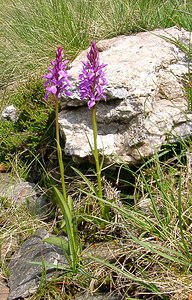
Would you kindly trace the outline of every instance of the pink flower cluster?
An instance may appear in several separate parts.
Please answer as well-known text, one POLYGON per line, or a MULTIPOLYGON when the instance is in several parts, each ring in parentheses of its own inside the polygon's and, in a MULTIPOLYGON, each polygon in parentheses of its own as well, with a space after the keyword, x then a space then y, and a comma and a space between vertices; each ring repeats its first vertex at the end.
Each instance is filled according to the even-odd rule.
MULTIPOLYGON (((95 42, 92 42, 89 52, 87 54, 87 61, 82 62, 83 66, 82 72, 79 76, 79 89, 80 99, 86 101, 89 109, 93 108, 98 101, 102 99, 106 100, 106 95, 105 97, 104 91, 107 81, 105 77, 104 69, 107 64, 100 64, 99 57, 99 52, 95 42)), ((45 75, 43 77, 47 79, 44 85, 46 89, 45 98, 46 100, 50 94, 52 94, 58 98, 60 98, 63 92, 67 96, 71 95, 70 91, 70 87, 69 76, 67 70, 67 65, 68 61, 63 61, 64 56, 62 47, 58 47, 56 53, 56 59, 51 62, 51 67, 48 68, 49 72, 45 75)))
POLYGON ((46 80, 47 79, 45 83, 44 82, 45 89, 46 87, 45 99, 48 99, 49 94, 51 94, 59 98, 60 98, 63 92, 66 96, 70 96, 71 94, 69 90, 70 87, 69 76, 66 69, 67 69, 67 65, 68 61, 63 61, 64 55, 62 47, 58 47, 56 51, 56 56, 55 60, 51 61, 51 65, 48 69, 49 72, 43 76, 46 80))
POLYGON ((96 102, 102 99, 106 99, 106 97, 104 93, 104 87, 106 86, 107 82, 105 77, 104 70, 103 70, 106 65, 107 64, 100 64, 99 59, 99 53, 95 42, 92 42, 90 50, 87 55, 87 61, 83 62, 83 68, 82 72, 79 76, 79 82, 80 82, 79 86, 80 98, 87 101, 88 107, 89 109, 95 106, 96 102))

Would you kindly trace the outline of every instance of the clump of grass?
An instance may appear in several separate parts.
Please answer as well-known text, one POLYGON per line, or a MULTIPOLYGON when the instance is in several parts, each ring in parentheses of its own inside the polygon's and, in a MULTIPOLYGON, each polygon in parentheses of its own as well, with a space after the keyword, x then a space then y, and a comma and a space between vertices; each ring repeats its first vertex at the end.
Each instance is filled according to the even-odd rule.
MULTIPOLYGON (((123 217, 120 226, 125 229, 125 233, 120 241, 123 245, 118 248, 122 249, 122 255, 112 264, 106 261, 102 263, 114 273, 117 281, 122 283, 121 287, 124 295, 131 296, 131 293, 142 296, 145 299, 156 299, 155 295, 162 299, 185 299, 190 292, 192 287, 191 281, 192 275, 191 230, 191 226, 192 216, 191 212, 192 202, 192 184, 190 175, 191 173, 191 142, 188 146, 183 144, 180 155, 173 149, 174 156, 167 160, 163 160, 163 156, 157 155, 147 162, 134 174, 136 182, 134 197, 135 205, 119 206, 111 203, 110 205, 123 217), (135 292, 133 291, 136 284, 135 292), (186 158, 186 151, 188 154, 186 158)), ((101 263, 101 259, 96 258, 96 263, 101 263)), ((125 167, 129 173, 130 168, 125 167)))
POLYGON ((121 34, 128 34, 132 32, 137 32, 145 30, 151 30, 157 28, 165 28, 170 27, 175 25, 184 27, 189 31, 191 27, 190 22, 190 16, 187 17, 178 12, 178 9, 182 9, 186 11, 190 11, 191 5, 185 1, 176 1, 164 0, 166 1, 157 0, 153 1, 153 0, 148 1, 144 0, 130 1, 122 1, 109 0, 101 3, 101 7, 96 7, 99 13, 97 17, 102 19, 102 28, 105 28, 105 31, 109 37, 109 35, 115 36, 121 34))
POLYGON ((9 81, 12 80, 14 81, 19 77, 25 78, 27 73, 33 74, 39 69, 44 69, 50 59, 53 55, 53 50, 60 44, 65 45, 65 50, 68 56, 73 56, 81 49, 87 45, 90 38, 89 29, 94 12, 94 7, 93 2, 86 3, 86 1, 57 1, 45 0, 38 2, 32 0, 28 1, 22 0, 3 2, 1 17, 3 21, 2 28, 2 42, 6 43, 6 51, 3 51, 3 44, 0 60, 4 68, 3 76, 9 81))

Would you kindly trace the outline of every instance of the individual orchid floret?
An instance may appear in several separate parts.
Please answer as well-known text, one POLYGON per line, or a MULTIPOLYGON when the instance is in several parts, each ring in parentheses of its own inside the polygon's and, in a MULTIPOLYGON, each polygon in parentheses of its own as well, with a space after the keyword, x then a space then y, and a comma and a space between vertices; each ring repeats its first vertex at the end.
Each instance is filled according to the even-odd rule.
POLYGON ((45 88, 46 88, 45 99, 48 99, 49 94, 51 94, 57 97, 59 99, 64 92, 66 96, 70 96, 71 94, 69 90, 70 86, 69 77, 67 70, 67 65, 68 61, 67 60, 63 60, 64 56, 63 50, 62 47, 58 47, 56 51, 56 59, 51 61, 51 66, 47 68, 49 72, 43 76, 46 80, 44 84, 45 88))
POLYGON ((81 62, 83 63, 83 67, 82 72, 79 76, 79 91, 81 100, 83 100, 87 101, 88 107, 90 109, 94 107, 97 101, 101 100, 102 99, 106 100, 106 97, 104 93, 104 89, 107 83, 107 81, 105 77, 105 74, 103 69, 105 68, 106 64, 100 64, 99 57, 99 52, 95 42, 92 42, 89 52, 87 54, 87 61, 81 62))

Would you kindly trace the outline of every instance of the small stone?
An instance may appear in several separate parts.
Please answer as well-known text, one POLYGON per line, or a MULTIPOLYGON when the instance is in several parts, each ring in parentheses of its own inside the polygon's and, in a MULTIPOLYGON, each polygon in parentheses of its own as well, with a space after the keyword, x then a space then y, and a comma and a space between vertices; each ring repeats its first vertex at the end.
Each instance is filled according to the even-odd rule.
POLYGON ((1 118, 2 120, 6 120, 10 121, 17 122, 18 118, 17 113, 17 109, 13 106, 15 105, 12 105, 5 107, 3 111, 2 110, 1 118))

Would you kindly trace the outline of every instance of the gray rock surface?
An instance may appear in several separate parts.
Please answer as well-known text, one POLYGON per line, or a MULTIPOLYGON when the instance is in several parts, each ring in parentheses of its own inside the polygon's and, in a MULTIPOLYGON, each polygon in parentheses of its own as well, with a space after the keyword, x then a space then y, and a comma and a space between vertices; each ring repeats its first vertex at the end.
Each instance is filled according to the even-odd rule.
MULTIPOLYGON (((188 105, 183 84, 183 79, 187 76, 190 65, 186 56, 177 46, 162 37, 178 40, 182 43, 189 44, 190 33, 173 27, 165 30, 157 30, 149 32, 144 32, 129 36, 121 36, 99 42, 98 46, 100 53, 100 61, 107 64, 106 73, 108 84, 106 91, 107 95, 107 101, 99 103, 97 107, 98 133, 98 148, 112 161, 119 159, 127 162, 134 163, 140 161, 141 157, 147 157, 158 151, 162 145, 168 143, 191 136, 192 128, 192 112, 188 110, 188 105)), ((91 156, 91 152, 86 134, 93 145, 93 140, 91 120, 91 111, 88 110, 86 104, 79 100, 76 84, 79 73, 82 68, 81 60, 85 60, 87 51, 83 51, 74 61, 69 72, 72 77, 74 93, 71 97, 61 99, 61 106, 62 110, 59 115, 59 121, 61 132, 66 141, 65 148, 65 152, 75 158, 84 159, 91 156)))
POLYGON ((17 111, 17 109, 13 106, 15 105, 10 105, 6 107, 5 107, 2 112, 1 117, 2 120, 9 120, 15 122, 18 120, 17 111))
POLYGON ((8 284, 10 289, 8 300, 12 300, 20 298, 24 298, 35 292, 39 286, 42 274, 42 266, 33 264, 30 262, 42 262, 42 258, 47 263, 55 265, 55 267, 50 266, 46 266, 46 279, 56 275, 57 265, 64 265, 68 266, 67 262, 63 254, 62 249, 50 244, 42 242, 42 238, 43 239, 50 236, 47 231, 43 229, 38 229, 35 234, 26 240, 22 245, 18 251, 14 255, 8 266, 9 272, 10 270, 10 275, 8 284))
POLYGON ((13 204, 18 205, 24 204, 28 208, 30 213, 36 215, 40 215, 45 216, 49 211, 49 205, 46 200, 46 198, 42 190, 37 186, 35 184, 24 181, 7 173, 0 173, 0 198, 5 198, 11 201, 13 204))

